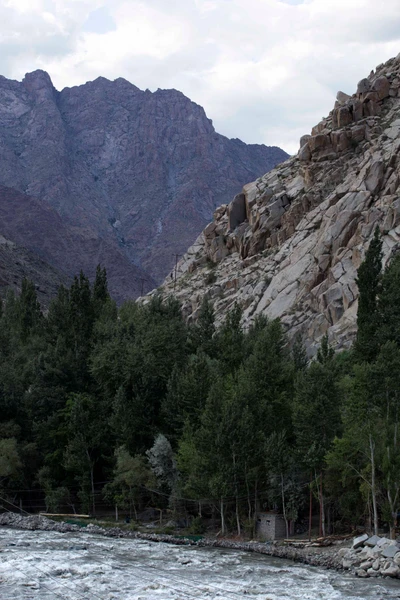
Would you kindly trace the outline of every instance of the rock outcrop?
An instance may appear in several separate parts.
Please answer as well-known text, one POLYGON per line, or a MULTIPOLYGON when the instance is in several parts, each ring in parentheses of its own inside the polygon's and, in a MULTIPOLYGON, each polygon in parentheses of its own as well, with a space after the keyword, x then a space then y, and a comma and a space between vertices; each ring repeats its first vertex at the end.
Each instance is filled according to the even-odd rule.
MULTIPOLYGON (((357 91, 351 96, 339 91, 333 111, 301 139, 299 153, 255 181, 244 186, 243 191, 228 205, 222 205, 214 212, 214 219, 205 229, 178 264, 175 294, 182 302, 186 316, 195 319, 205 292, 213 302, 218 319, 237 301, 244 309, 244 325, 249 324, 258 314, 265 314, 271 318, 280 317, 291 336, 300 333, 309 341, 311 354, 319 340, 326 332, 339 347, 347 347, 355 334, 358 289, 356 283, 356 274, 374 230, 378 225, 383 235, 384 262, 388 261, 398 250, 400 243, 400 56, 380 66, 358 84, 357 91)), ((175 292, 169 276, 162 287, 167 295, 175 292)))
MULTIPOLYGON (((59 92, 55 89, 48 74, 42 71, 34 71, 19 82, 0 77, 0 185, 35 199, 53 209, 81 239, 86 239, 93 249, 86 258, 73 244, 65 248, 65 261, 74 265, 74 273, 81 268, 93 274, 103 249, 107 249, 107 269, 113 280, 110 286, 114 297, 121 299, 137 296, 141 290, 143 277, 145 292, 161 281, 175 262, 173 254, 182 254, 208 222, 216 206, 230 198, 251 178, 255 178, 288 156, 282 150, 261 145, 247 145, 238 140, 230 140, 216 133, 203 109, 175 90, 142 91, 124 79, 110 81, 102 77, 79 87, 67 88, 59 92), (135 280, 132 272, 142 269, 135 280)), ((44 226, 37 241, 49 261, 59 254, 59 247, 50 245, 44 226)), ((28 229, 32 218, 28 211, 24 228, 28 229)), ((0 222, 0 233, 5 235, 0 222)))

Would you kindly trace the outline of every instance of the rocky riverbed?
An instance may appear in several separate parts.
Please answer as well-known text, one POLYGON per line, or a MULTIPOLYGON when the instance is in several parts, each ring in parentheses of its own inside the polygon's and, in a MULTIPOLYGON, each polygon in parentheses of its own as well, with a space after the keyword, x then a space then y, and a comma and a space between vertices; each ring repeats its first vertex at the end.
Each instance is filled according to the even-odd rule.
POLYGON ((203 600, 225 600, 248 597, 259 600, 400 600, 400 588, 397 579, 357 579, 346 572, 313 567, 297 562, 260 554, 256 545, 251 548, 257 552, 247 552, 250 547, 224 542, 225 547, 207 547, 202 540, 202 546, 165 536, 127 532, 115 528, 102 530, 94 526, 78 530, 77 526, 57 523, 38 517, 15 517, 1 517, 0 538, 0 599, 5 600, 56 600, 60 598, 94 600, 187 600, 194 597, 203 600), (177 543, 154 543, 153 539, 177 543))
POLYGON ((400 545, 395 541, 375 536, 370 537, 366 534, 351 541, 338 542, 334 545, 325 547, 310 545, 299 547, 295 544, 288 544, 234 541, 227 539, 203 538, 197 541, 187 538, 170 535, 131 531, 117 527, 104 528, 90 523, 84 529, 77 525, 52 520, 40 515, 33 515, 25 517, 12 513, 5 513, 0 515, 0 526, 14 527, 25 530, 31 530, 52 531, 60 533, 80 532, 84 535, 95 535, 113 538, 135 539, 158 543, 162 542, 175 545, 204 547, 243 551, 284 559, 313 566, 337 570, 345 570, 356 576, 364 578, 371 577, 383 577, 400 578, 400 545))

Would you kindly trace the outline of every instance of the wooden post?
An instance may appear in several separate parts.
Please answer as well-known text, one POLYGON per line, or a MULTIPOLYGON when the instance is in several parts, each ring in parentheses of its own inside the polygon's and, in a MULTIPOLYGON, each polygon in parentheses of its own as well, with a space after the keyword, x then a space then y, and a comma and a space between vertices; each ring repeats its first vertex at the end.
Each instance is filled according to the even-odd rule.
POLYGON ((118 507, 116 503, 115 508, 115 521, 118 522, 118 507))

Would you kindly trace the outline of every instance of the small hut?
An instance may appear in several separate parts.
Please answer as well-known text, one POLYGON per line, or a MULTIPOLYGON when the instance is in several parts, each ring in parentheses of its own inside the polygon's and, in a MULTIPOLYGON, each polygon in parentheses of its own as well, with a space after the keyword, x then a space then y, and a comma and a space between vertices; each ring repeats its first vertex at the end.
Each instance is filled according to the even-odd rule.
POLYGON ((278 539, 284 539, 286 536, 286 524, 283 516, 275 512, 261 512, 257 514, 256 530, 256 534, 259 539, 265 541, 272 541, 278 539))

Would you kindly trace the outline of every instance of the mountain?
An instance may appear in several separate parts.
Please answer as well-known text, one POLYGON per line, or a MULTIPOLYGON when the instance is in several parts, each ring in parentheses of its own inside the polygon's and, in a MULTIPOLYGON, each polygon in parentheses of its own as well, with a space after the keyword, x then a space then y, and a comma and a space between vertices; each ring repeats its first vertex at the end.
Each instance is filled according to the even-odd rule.
POLYGON ((0 235, 0 298, 5 296, 7 290, 11 289, 18 294, 21 290, 22 279, 26 278, 35 281, 37 297, 43 308, 47 308, 52 298, 56 295, 58 287, 62 284, 67 285, 68 283, 66 277, 43 261, 38 256, 24 248, 18 246, 13 242, 0 235))
MULTIPOLYGON (((93 276, 97 263, 107 266, 109 285, 115 299, 120 302, 128 295, 133 296, 139 295, 142 284, 151 285, 152 281, 144 272, 130 262, 126 256, 119 252, 115 245, 98 236, 94 232, 73 226, 67 217, 62 217, 46 203, 10 188, 0 186, 0 233, 20 248, 25 248, 36 263, 40 261, 47 264, 46 272, 51 264, 63 281, 67 282, 81 269, 89 276, 93 276), (122 284, 124 293, 120 292, 122 284)), ((50 295, 56 288, 52 285, 49 290, 50 295)), ((35 283, 39 281, 37 277, 31 278, 35 283)))
MULTIPOLYGON (((178 264, 175 291, 188 317, 194 320, 205 292, 212 299, 218 320, 237 301, 244 309, 243 321, 246 326, 258 315, 264 314, 271 318, 280 317, 290 336, 300 333, 308 343, 310 354, 325 333, 340 347, 347 347, 355 336, 358 290, 356 283, 357 271, 376 227, 380 228, 383 238, 384 264, 398 251, 400 244, 400 56, 380 65, 358 84, 356 93, 351 96, 339 91, 334 108, 329 115, 313 128, 311 134, 301 137, 299 153, 252 183, 247 184, 229 205, 224 204, 215 211, 214 220, 208 225, 178 264)), ((174 285, 169 276, 162 287, 167 295, 174 293, 174 285)))
MULTIPOLYGON (((120 300, 134 296, 160 282, 174 263, 174 255, 183 253, 210 219, 216 206, 230 198, 244 183, 268 170, 288 156, 279 148, 245 144, 238 140, 230 140, 216 133, 204 110, 176 90, 143 91, 123 79, 111 81, 101 77, 84 85, 56 91, 47 72, 36 71, 26 75, 21 83, 0 77, 0 185, 35 201, 53 219, 64 232, 52 233, 48 222, 34 216, 35 244, 38 254, 70 275, 83 267, 88 274, 93 273, 99 259, 104 263, 112 279, 110 286, 113 295, 120 300)), ((25 200, 27 211, 19 214, 17 223, 10 210, 8 227, 15 232, 29 230, 33 218, 25 200)), ((26 245, 21 236, 13 241, 26 245)), ((6 234, 0 222, 0 234, 6 234)))

